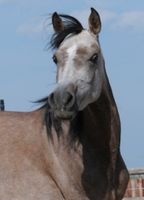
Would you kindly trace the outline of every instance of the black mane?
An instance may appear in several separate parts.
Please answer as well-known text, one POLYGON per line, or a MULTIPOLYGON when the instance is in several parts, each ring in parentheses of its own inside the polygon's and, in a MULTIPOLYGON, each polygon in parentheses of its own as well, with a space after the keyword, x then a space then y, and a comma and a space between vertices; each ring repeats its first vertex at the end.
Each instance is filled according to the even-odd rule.
POLYGON ((55 33, 53 34, 51 39, 50 42, 50 47, 54 49, 54 48, 58 48, 64 39, 70 34, 74 35, 80 33, 83 29, 83 27, 79 21, 73 17, 68 15, 66 15, 60 14, 62 15, 58 15, 61 17, 64 24, 64 30, 60 32, 55 33))
POLYGON ((45 116, 44 114, 45 118, 44 119, 47 130, 47 133, 50 138, 52 135, 52 128, 53 126, 59 136, 62 130, 61 125, 61 120, 58 119, 54 117, 54 114, 49 104, 48 100, 48 96, 46 97, 45 97, 41 99, 36 101, 35 103, 37 103, 41 105, 39 109, 38 110, 44 109, 45 111, 45 116))
MULTIPOLYGON (((62 126, 62 120, 60 118, 56 118, 53 111, 50 106, 48 101, 48 97, 49 96, 45 97, 36 101, 35 103, 37 103, 41 105, 38 109, 39 110, 44 109, 45 113, 44 114, 44 122, 46 126, 47 130, 47 133, 48 137, 52 139, 52 127, 54 128, 58 136, 58 137, 63 133, 62 126)), ((71 121, 70 131, 71 133, 71 142, 81 138, 80 132, 82 125, 82 120, 81 122, 82 116, 82 112, 78 112, 76 117, 71 121)))

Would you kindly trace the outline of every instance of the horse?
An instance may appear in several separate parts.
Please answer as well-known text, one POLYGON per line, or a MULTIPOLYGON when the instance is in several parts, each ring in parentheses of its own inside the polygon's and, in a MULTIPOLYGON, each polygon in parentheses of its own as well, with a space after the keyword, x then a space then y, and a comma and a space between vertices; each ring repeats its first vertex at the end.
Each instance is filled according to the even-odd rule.
POLYGON ((128 171, 121 155, 120 148, 120 120, 118 111, 105 68, 105 64, 99 40, 99 34, 101 30, 101 20, 98 12, 92 7, 88 20, 89 24, 89 29, 84 29, 80 22, 75 17, 54 12, 52 16, 52 24, 54 29, 54 33, 50 41, 51 46, 54 51, 53 60, 57 67, 56 81, 57 83, 56 87, 50 95, 38 101, 40 105, 38 109, 28 112, 12 112, 8 111, 0 112, 0 199, 7 200, 107 200, 120 200, 123 198, 129 178, 128 171))

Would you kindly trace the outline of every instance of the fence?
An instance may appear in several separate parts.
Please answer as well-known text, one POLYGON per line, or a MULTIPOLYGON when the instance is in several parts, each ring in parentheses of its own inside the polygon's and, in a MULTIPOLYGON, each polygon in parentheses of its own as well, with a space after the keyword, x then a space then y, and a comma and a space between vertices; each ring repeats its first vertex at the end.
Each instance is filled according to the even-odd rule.
POLYGON ((128 185, 125 195, 125 198, 123 199, 135 199, 142 200, 142 199, 144 200, 144 169, 132 169, 134 170, 129 170, 130 175, 130 179, 128 185))
POLYGON ((0 111, 4 111, 5 110, 4 101, 3 99, 0 99, 0 111))

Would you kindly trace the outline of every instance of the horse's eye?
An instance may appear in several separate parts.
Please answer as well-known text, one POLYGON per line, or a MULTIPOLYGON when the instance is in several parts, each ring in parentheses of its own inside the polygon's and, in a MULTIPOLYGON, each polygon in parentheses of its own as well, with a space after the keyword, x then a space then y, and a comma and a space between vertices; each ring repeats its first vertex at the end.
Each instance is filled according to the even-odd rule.
POLYGON ((58 62, 57 57, 54 55, 52 58, 55 64, 59 63, 58 62))
POLYGON ((98 54, 96 52, 89 60, 90 62, 95 63, 96 63, 98 58, 98 54))

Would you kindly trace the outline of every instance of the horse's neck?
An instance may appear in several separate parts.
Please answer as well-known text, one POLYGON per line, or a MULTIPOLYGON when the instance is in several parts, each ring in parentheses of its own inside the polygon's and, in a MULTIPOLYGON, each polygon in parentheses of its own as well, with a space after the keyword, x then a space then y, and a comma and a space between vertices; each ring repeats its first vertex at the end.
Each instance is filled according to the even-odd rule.
POLYGON ((98 101, 91 104, 83 111, 83 114, 84 134, 87 140, 88 141, 92 144, 94 145, 101 146, 101 147, 107 143, 108 143, 110 134, 110 108, 109 104, 107 100, 103 95, 103 93, 98 101))
POLYGON ((109 125, 108 121, 109 113, 109 106, 106 102, 104 97, 101 100, 90 105, 83 111, 79 113, 74 121, 70 122, 66 121, 62 122, 62 128, 63 132, 59 137, 53 127, 52 139, 49 139, 48 147, 46 152, 47 156, 49 173, 60 189, 63 193, 66 198, 71 200, 78 199, 98 199, 96 194, 99 194, 99 190, 103 191, 106 187, 107 177, 107 170, 109 163, 109 125), (71 183, 71 187, 67 190, 69 183, 71 183), (99 183, 99 187, 96 187, 97 182, 99 183))

